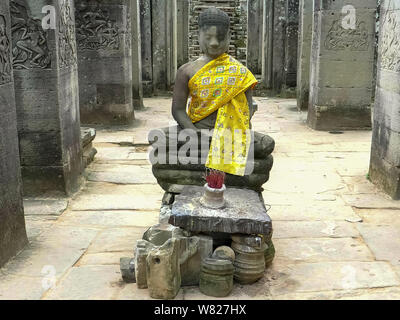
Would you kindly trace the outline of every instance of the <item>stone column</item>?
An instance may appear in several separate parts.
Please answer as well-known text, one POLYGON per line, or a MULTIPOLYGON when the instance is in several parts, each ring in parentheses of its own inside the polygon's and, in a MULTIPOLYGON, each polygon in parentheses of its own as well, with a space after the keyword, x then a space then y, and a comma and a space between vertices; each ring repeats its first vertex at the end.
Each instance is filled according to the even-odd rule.
POLYGON ((166 0, 152 0, 152 44, 153 66, 153 85, 154 93, 158 94, 163 93, 171 89, 171 85, 175 78, 175 75, 177 63, 177 53, 176 46, 177 42, 176 29, 176 0, 164 1, 166 0))
POLYGON ((7 261, 21 250, 27 242, 22 197, 22 188, 17 131, 17 124, 12 65, 11 21, 9 11, 9 0, 3 0, 0 4, 0 114, 0 222, 0 267, 2 267, 7 261))
MULTIPOLYGON (((139 110, 144 108, 143 101, 142 71, 141 43, 140 16, 140 7, 139 0, 131 0, 131 14, 130 16, 131 20, 132 48, 132 93, 133 103, 134 109, 139 110)), ((127 29, 129 29, 129 19, 127 29)))
POLYGON ((285 55, 284 78, 284 85, 286 89, 292 89, 296 87, 297 77, 297 60, 298 38, 299 12, 299 0, 287 0, 286 7, 286 16, 285 47, 285 55))
POLYGON ((310 83, 309 79, 310 77, 310 64, 311 46, 312 32, 313 10, 313 0, 300 0, 299 25, 299 31, 298 56, 297 79, 297 104, 299 110, 308 110, 310 83))
POLYGON ((260 63, 261 61, 260 57, 262 54, 262 46, 263 14, 262 16, 263 8, 263 1, 257 0, 248 0, 248 25, 247 54, 247 67, 255 74, 261 74, 262 67, 260 63))
POLYGON ((333 130, 369 128, 371 124, 371 106, 373 79, 375 32, 376 0, 369 0, 352 2, 345 0, 314 0, 314 13, 310 85, 310 102, 308 116, 308 126, 318 130, 333 130), (349 11, 345 6, 350 4, 353 9, 349 11))
POLYGON ((384 190, 395 199, 400 199, 400 0, 383 0, 381 6, 381 10, 378 64, 378 69, 374 116, 372 146, 370 168, 370 179, 384 190))
POLYGON ((140 16, 141 38, 142 67, 143 88, 145 97, 151 97, 153 93, 153 87, 152 83, 153 79, 152 48, 152 13, 151 6, 152 0, 140 0, 140 16))
POLYGON ((262 44, 262 83, 266 89, 272 89, 272 73, 273 41, 273 0, 263 0, 263 17, 262 44))
POLYGON ((86 124, 131 124, 134 120, 134 110, 132 102, 132 66, 130 0, 109 0, 105 1, 83 0, 75 0, 76 8, 76 25, 79 67, 80 105, 81 123, 86 124))
POLYGON ((189 30, 189 0, 177 0, 177 39, 178 45, 177 60, 178 68, 189 61, 189 40, 188 36, 189 30))
POLYGON ((79 190, 80 177, 83 170, 78 95, 78 76, 75 35, 74 4, 72 0, 10 0, 12 22, 13 60, 20 154, 25 195, 31 195, 40 194, 46 191, 65 193, 69 194, 79 190), (55 9, 55 16, 51 15, 52 19, 56 18, 55 29, 42 29, 42 18, 46 16, 42 12, 42 8, 50 3, 55 9))

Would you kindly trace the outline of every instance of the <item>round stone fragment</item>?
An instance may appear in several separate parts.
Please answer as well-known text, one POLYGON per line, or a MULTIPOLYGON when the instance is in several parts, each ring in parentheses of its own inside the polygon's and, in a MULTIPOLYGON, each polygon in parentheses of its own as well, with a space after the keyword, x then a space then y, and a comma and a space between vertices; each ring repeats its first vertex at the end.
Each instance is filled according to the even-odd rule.
POLYGON ((233 278, 234 268, 232 264, 229 260, 224 260, 211 258, 207 258, 203 260, 202 265, 199 284, 199 288, 202 293, 208 296, 220 297, 224 297, 228 296, 231 292, 233 288, 233 278))
POLYGON ((212 257, 216 259, 227 260, 231 261, 233 263, 235 260, 235 254, 233 250, 230 247, 226 246, 221 246, 217 248, 216 248, 212 256, 212 257))

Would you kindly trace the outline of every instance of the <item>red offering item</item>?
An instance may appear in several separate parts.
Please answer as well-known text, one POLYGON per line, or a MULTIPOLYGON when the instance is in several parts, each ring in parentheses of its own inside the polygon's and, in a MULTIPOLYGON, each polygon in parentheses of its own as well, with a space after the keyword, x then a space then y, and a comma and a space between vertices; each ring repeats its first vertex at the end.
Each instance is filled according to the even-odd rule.
POLYGON ((225 173, 217 170, 211 169, 207 169, 206 172, 205 178, 209 187, 215 189, 220 189, 223 187, 225 179, 225 173))

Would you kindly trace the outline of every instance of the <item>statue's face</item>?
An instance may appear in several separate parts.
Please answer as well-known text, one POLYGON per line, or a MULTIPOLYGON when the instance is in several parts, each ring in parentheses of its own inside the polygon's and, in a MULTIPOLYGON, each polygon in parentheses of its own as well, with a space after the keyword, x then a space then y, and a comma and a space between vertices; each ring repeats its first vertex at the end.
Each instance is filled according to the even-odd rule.
POLYGON ((214 59, 224 53, 228 51, 229 47, 230 37, 229 32, 224 35, 219 32, 217 26, 212 26, 207 28, 200 30, 200 47, 204 54, 214 59))

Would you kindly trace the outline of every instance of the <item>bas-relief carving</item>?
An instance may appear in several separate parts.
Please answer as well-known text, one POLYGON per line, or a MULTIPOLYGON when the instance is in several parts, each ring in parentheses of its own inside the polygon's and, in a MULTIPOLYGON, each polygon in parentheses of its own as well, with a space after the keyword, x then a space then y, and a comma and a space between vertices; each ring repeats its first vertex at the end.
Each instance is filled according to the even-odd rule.
POLYGON ((19 1, 12 0, 10 3, 10 7, 12 26, 11 30, 12 34, 13 52, 13 65, 14 69, 24 69, 39 68, 43 69, 50 68, 51 64, 51 54, 48 47, 47 32, 42 27, 40 19, 37 19, 30 16, 26 7, 19 1))
POLYGON ((58 34, 59 38, 58 42, 60 65, 61 68, 65 68, 67 67, 76 65, 77 61, 77 57, 75 35, 75 26, 70 0, 60 0, 60 17, 58 21, 58 34))
POLYGON ((5 16, 0 15, 0 86, 11 82, 11 76, 12 66, 10 54, 10 42, 9 38, 7 34, 7 28, 5 16))
POLYGON ((332 25, 327 35, 325 42, 325 48, 328 50, 332 50, 337 51, 341 50, 360 51, 365 51, 369 49, 370 43, 368 31, 365 22, 361 21, 357 21, 355 29, 345 29, 341 26, 342 20, 335 20, 332 25))
POLYGON ((388 12, 385 19, 384 23, 381 27, 383 28, 382 34, 382 38, 380 46, 381 65, 381 69, 384 69, 397 72, 400 72, 400 18, 393 12, 388 12))
POLYGON ((83 9, 76 9, 76 33, 78 48, 80 50, 90 50, 107 49, 118 50, 120 47, 121 41, 120 37, 121 31, 114 20, 109 19, 109 13, 107 10, 103 9, 96 5, 95 7, 91 6, 84 7, 83 9))
POLYGON ((131 12, 130 14, 129 9, 128 7, 127 18, 126 29, 125 36, 126 50, 130 51, 132 44, 132 27, 131 12))

